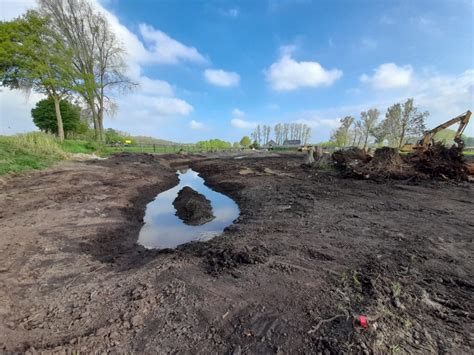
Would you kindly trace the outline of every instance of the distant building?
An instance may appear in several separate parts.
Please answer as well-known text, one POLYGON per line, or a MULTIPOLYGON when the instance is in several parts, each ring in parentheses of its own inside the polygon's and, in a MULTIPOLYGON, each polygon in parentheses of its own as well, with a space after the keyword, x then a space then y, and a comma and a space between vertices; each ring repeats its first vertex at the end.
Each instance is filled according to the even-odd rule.
POLYGON ((301 140, 286 140, 283 142, 283 146, 292 146, 294 147, 301 146, 301 140))
POLYGON ((264 146, 269 148, 272 147, 279 145, 273 140, 269 140, 264 146))

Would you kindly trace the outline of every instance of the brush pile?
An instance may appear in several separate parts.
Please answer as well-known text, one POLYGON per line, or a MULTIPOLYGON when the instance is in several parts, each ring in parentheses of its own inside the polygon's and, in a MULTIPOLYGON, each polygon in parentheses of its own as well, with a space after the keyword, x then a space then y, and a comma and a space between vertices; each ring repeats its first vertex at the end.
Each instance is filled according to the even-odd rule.
POLYGON ((448 148, 439 142, 425 149, 419 149, 414 152, 404 156, 400 155, 396 149, 387 147, 380 148, 375 151, 373 159, 365 151, 358 148, 353 148, 334 152, 332 157, 336 165, 348 175, 360 178, 377 180, 394 179, 400 180, 409 179, 432 179, 462 181, 468 181, 468 169, 465 163, 461 147, 454 146, 448 148))

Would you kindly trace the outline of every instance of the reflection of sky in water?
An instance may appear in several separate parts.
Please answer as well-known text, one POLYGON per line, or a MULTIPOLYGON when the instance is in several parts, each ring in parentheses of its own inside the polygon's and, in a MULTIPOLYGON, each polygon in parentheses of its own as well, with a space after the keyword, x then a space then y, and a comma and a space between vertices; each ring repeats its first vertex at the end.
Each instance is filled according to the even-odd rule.
POLYGON ((239 210, 237 205, 233 200, 226 196, 212 190, 204 185, 204 180, 194 171, 190 169, 182 172, 178 172, 180 181, 178 185, 171 189, 160 193, 152 202, 147 205, 146 211, 144 219, 145 224, 142 228, 139 235, 138 243, 148 248, 173 248, 179 245, 192 241, 205 241, 210 239, 219 234, 239 216, 239 210), (175 199, 179 191, 185 186, 189 186, 206 197, 211 203, 215 219, 205 224, 198 226, 193 226, 187 225, 179 218, 175 215, 176 211, 172 203, 175 199))

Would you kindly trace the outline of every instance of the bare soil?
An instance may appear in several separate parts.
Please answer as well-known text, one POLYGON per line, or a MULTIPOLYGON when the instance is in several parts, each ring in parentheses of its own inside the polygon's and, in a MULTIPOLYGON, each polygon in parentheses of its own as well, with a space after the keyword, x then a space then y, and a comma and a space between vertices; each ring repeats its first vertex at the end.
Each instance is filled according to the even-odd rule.
POLYGON ((0 189, 0 351, 17 352, 52 351, 178 353, 208 354, 317 353, 472 353, 474 272, 472 239, 474 234, 474 197, 472 183, 384 181, 345 179, 333 173, 302 167, 304 154, 267 154, 255 153, 237 157, 230 155, 184 156, 176 155, 158 156, 121 154, 103 161, 69 163, 42 171, 9 178, 0 189), (200 172, 209 186, 232 197, 240 205, 241 217, 220 236, 209 242, 183 245, 176 250, 147 250, 136 244, 146 205, 156 194, 177 185, 176 167, 187 165, 200 172), (368 328, 360 327, 359 315, 367 316, 368 328))

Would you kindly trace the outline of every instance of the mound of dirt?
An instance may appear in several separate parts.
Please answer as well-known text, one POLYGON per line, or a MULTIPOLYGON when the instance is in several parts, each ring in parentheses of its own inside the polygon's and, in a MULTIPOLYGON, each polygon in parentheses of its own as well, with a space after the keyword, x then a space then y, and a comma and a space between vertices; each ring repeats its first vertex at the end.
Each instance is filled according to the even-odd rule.
POLYGON ((352 147, 344 150, 335 151, 332 155, 332 158, 336 165, 341 168, 344 169, 350 168, 356 166, 367 164, 373 158, 364 150, 356 147, 352 147))
POLYGON ((464 181, 468 180, 468 169, 462 151, 462 147, 454 146, 448 148, 440 143, 436 143, 429 148, 429 149, 416 151, 415 153, 409 155, 407 158, 408 163, 414 167, 419 172, 427 175, 433 179, 439 179, 460 181, 464 181))
POLYGON ((374 157, 367 164, 360 166, 355 166, 353 169, 353 173, 365 178, 380 178, 405 179, 419 175, 417 171, 405 161, 403 159, 395 148, 385 147, 377 149, 374 153, 374 157))
POLYGON ((204 224, 214 219, 215 217, 212 211, 212 207, 210 201, 205 196, 186 186, 178 192, 176 199, 172 202, 176 210, 176 215, 186 224, 195 226, 204 224))
POLYGON ((332 156, 337 166, 341 168, 347 175, 361 178, 377 180, 390 179, 437 179, 459 181, 468 181, 468 168, 464 160, 461 147, 453 146, 449 148, 440 143, 437 143, 425 149, 418 150, 406 156, 401 156, 396 149, 388 147, 376 148, 373 159, 364 151, 357 148, 353 148, 334 152, 332 156))

